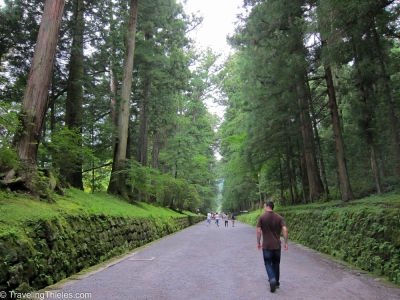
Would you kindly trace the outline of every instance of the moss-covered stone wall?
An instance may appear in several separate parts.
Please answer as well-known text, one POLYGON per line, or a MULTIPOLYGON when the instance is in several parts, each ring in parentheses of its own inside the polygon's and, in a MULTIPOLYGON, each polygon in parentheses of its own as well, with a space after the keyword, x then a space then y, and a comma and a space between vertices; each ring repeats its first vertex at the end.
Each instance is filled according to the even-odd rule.
POLYGON ((289 240, 295 241, 308 247, 337 258, 376 275, 385 277, 396 284, 400 284, 400 209, 391 208, 375 211, 372 209, 368 209, 354 211, 341 209, 327 210, 319 210, 297 213, 289 212, 291 213, 279 212, 285 218, 289 231, 289 240))
POLYGON ((54 219, 29 221, 23 224, 24 232, 11 232, 0 236, 0 254, 1 258, 0 271, 0 291, 22 291, 37 290, 55 283, 84 269, 145 244, 204 220, 204 217, 149 217, 143 218, 113 217, 102 215, 68 215, 54 219))

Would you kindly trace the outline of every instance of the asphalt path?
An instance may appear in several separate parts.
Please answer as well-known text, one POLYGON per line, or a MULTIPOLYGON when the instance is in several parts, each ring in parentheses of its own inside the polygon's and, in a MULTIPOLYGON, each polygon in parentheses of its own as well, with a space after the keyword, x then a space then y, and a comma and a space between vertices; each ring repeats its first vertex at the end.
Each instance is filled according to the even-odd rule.
POLYGON ((274 293, 269 292, 269 286, 261 252, 257 250, 255 228, 237 221, 234 226, 224 227, 223 221, 218 228, 214 223, 208 228, 205 221, 140 248, 106 267, 85 275, 75 277, 63 284, 51 288, 52 297, 46 299, 84 299, 107 300, 116 299, 123 300, 165 299, 169 300, 192 299, 291 299, 330 299, 334 300, 373 299, 400 299, 400 288, 396 286, 354 269, 343 263, 327 257, 315 251, 291 242, 287 251, 282 250, 281 267, 281 287, 274 293))

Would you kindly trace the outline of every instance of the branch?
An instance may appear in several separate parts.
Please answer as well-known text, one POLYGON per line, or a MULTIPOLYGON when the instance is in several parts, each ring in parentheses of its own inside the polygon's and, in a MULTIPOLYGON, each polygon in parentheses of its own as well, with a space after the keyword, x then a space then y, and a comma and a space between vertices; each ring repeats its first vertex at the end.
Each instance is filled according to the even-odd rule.
POLYGON ((106 166, 112 165, 113 163, 111 162, 106 164, 105 164, 101 166, 96 167, 82 171, 82 173, 88 172, 91 171, 102 168, 106 166))

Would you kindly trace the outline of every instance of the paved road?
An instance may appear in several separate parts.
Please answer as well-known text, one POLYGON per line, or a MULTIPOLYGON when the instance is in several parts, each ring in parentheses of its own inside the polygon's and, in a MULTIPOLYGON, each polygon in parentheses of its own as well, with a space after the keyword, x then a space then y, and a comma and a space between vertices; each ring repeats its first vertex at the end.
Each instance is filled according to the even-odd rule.
MULTIPOLYGON (((314 251, 293 243, 289 243, 289 251, 282 251, 281 274, 281 287, 274 294, 270 292, 261 252, 256 249, 256 229, 237 221, 234 227, 224 227, 224 225, 207 227, 205 222, 200 223, 141 248, 110 266, 79 280, 73 280, 62 286, 58 292, 70 297, 74 295, 85 296, 80 293, 90 293, 92 300, 123 300, 165 299, 169 300, 192 299, 227 299, 231 300, 240 299, 308 299, 314 300, 329 299, 335 300, 372 299, 400 299, 400 291, 399 287, 384 283, 373 277, 348 268, 345 264, 329 259, 314 251)), ((47 299, 63 299, 58 293, 57 297, 47 299)))

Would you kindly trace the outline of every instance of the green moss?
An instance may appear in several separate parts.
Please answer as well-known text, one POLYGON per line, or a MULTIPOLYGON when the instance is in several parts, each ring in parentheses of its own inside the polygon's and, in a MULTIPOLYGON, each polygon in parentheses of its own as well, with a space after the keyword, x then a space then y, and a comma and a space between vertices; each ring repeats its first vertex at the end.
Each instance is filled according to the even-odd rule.
POLYGON ((10 284, 8 289, 16 289, 23 284, 29 284, 30 288, 38 289, 63 279, 81 270, 142 245, 148 243, 172 232, 172 228, 179 229, 188 226, 193 222, 204 220, 200 217, 191 217, 192 221, 184 217, 175 218, 171 217, 163 217, 133 218, 93 215, 65 215, 61 216, 33 221, 28 221, 24 224, 25 230, 28 234, 22 240, 20 235, 9 234, 6 242, 5 235, 0 243, 0 251, 5 252, 3 263, 4 267, 0 268, 0 285, 10 284))
POLYGON ((88 194, 78 190, 72 189, 66 191, 66 197, 54 196, 55 203, 48 203, 36 200, 24 194, 0 193, 0 214, 2 218, 0 224, 0 290, 37 289, 53 283, 100 262, 155 240, 161 237, 184 228, 203 219, 190 213, 182 214, 163 207, 156 207, 142 203, 130 204, 108 194, 88 194))
MULTIPOLYGON (((400 268, 400 216, 399 197, 385 197, 379 198, 372 198, 354 201, 349 204, 333 203, 316 204, 298 207, 280 208, 278 212, 284 217, 289 230, 290 240, 294 241, 306 246, 350 263, 359 268, 385 278, 395 283, 400 284, 399 272, 400 268)), ((238 218, 238 219, 254 226, 261 212, 254 212, 238 218)))

